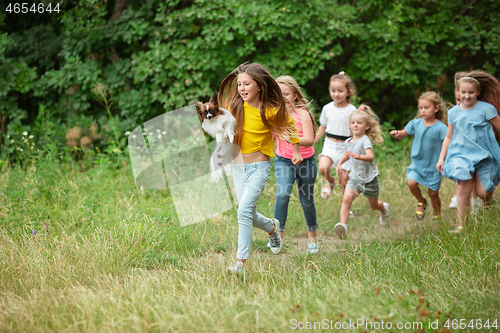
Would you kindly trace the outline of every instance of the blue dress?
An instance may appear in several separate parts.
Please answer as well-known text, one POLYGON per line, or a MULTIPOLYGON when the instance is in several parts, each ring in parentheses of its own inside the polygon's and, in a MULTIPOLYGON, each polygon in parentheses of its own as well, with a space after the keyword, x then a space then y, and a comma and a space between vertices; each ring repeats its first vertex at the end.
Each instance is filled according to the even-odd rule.
POLYGON ((411 179, 425 186, 433 191, 438 191, 440 187, 442 176, 437 170, 436 165, 438 161, 441 150, 442 144, 447 132, 447 126, 438 119, 433 125, 429 126, 424 125, 423 118, 411 120, 404 128, 407 133, 414 136, 411 152, 411 163, 407 170, 407 179, 411 179))
POLYGON ((472 178, 472 173, 476 171, 477 177, 487 192, 493 192, 500 179, 500 149, 493 131, 493 127, 489 121, 493 118, 498 115, 497 111, 494 106, 486 102, 478 101, 476 105, 470 110, 463 110, 458 105, 452 108, 448 113, 448 123, 454 126, 453 136, 449 146, 445 162, 443 168, 443 175, 453 180, 458 184, 458 180, 467 180, 472 178))

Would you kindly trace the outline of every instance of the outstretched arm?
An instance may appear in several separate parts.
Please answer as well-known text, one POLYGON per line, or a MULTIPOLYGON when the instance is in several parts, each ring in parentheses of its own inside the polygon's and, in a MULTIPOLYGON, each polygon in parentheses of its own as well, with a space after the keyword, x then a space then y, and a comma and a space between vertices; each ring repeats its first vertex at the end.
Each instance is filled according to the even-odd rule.
POLYGON ((403 139, 409 135, 406 131, 405 129, 401 130, 392 130, 389 134, 393 137, 399 140, 403 139))

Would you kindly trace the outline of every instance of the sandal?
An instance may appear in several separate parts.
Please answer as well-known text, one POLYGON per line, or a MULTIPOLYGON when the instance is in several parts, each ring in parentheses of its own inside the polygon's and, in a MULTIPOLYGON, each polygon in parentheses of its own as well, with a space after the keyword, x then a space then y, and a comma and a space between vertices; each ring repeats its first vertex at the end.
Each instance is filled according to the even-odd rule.
POLYGON ((321 197, 327 199, 330 195, 332 191, 332 189, 335 184, 327 184, 322 188, 321 193, 321 197))
POLYGON ((425 215, 425 211, 427 207, 427 201, 428 200, 424 199, 424 202, 419 202, 417 208, 415 215, 415 218, 419 220, 421 220, 423 219, 425 215), (422 206, 422 210, 418 210, 421 208, 422 206))

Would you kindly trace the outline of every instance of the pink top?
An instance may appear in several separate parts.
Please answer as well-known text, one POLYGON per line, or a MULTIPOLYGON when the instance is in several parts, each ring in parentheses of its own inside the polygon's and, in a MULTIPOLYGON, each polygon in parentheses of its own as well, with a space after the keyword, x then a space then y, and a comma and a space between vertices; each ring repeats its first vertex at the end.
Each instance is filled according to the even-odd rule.
MULTIPOLYGON (((292 145, 286 142, 279 139, 276 140, 276 154, 284 158, 292 159, 293 155, 293 150, 292 145)), ((298 134, 301 139, 303 136, 303 132, 302 125, 300 119, 300 113, 305 112, 302 108, 298 108, 292 117, 295 119, 298 134)), ((299 147, 301 155, 305 159, 310 157, 314 155, 315 151, 313 146, 308 147, 299 147)))

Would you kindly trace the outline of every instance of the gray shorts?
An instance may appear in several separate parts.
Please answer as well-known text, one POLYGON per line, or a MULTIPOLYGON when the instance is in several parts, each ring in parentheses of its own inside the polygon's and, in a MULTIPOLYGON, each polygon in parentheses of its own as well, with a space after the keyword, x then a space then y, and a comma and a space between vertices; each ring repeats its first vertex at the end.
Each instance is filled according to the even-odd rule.
POLYGON ((380 187, 379 182, 378 176, 376 176, 373 180, 368 183, 363 183, 355 180, 349 179, 345 189, 349 189, 353 190, 359 194, 362 193, 364 197, 369 198, 378 198, 379 196, 380 187))

